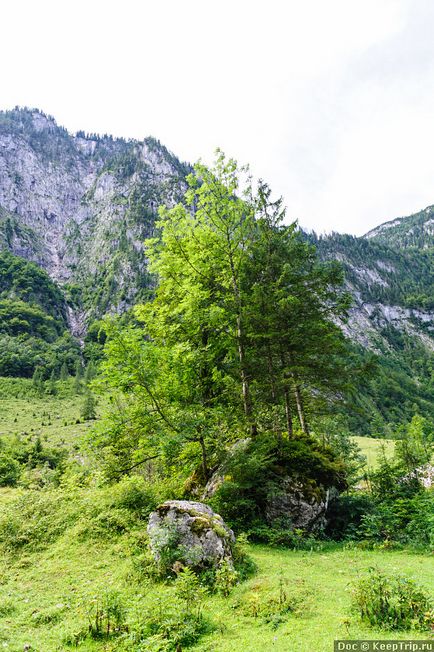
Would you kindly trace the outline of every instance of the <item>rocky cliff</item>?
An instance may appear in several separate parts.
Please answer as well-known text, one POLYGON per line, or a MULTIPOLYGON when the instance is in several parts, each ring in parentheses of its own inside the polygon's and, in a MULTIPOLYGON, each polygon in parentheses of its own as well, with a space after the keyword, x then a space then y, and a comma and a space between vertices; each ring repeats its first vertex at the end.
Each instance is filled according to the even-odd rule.
POLYGON ((139 297, 148 285, 143 252, 143 239, 151 234, 157 209, 160 203, 172 204, 181 197, 184 187, 184 179, 189 169, 152 137, 141 141, 115 139, 110 136, 85 135, 82 131, 73 136, 57 125, 54 119, 36 110, 17 110, 0 113, 0 246, 41 266, 54 279, 70 287, 74 317, 71 325, 78 327, 81 312, 88 317, 110 311, 121 311, 139 297))

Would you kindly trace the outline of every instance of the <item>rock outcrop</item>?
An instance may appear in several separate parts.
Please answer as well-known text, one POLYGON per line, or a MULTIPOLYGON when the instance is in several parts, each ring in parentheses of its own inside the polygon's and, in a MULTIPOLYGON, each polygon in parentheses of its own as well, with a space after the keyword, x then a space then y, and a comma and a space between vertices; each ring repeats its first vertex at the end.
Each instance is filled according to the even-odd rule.
POLYGON ((196 569, 218 566, 221 562, 225 561, 232 565, 232 549, 235 539, 233 532, 225 523, 222 518, 206 505, 200 502, 171 500, 160 505, 155 512, 151 513, 147 529, 150 541, 151 549, 156 561, 170 567, 178 563, 196 569))
POLYGON ((289 477, 284 477, 281 482, 281 491, 269 497, 265 509, 265 516, 270 525, 274 521, 281 521, 290 523, 291 527, 315 534, 323 529, 327 524, 327 511, 331 500, 337 497, 338 491, 333 487, 328 488, 317 487, 315 491, 301 482, 289 477))

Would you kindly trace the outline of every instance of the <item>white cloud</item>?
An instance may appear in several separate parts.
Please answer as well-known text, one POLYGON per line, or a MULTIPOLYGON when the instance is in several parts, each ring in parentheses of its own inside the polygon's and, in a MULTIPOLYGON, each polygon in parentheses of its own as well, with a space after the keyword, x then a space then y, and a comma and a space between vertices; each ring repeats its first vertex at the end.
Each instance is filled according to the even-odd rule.
POLYGON ((1 107, 20 105, 36 106, 49 113, 69 129, 104 132, 140 138, 152 133, 183 159, 210 159, 217 145, 241 161, 251 163, 253 172, 265 178, 278 193, 284 194, 291 215, 310 228, 361 233, 385 219, 405 214, 434 202, 430 163, 434 132, 431 127, 434 105, 434 44, 431 37, 434 9, 428 0, 290 0, 205 2, 201 0, 141 0, 69 2, 20 0, 2 7, 2 38, 0 44, 2 62, 1 107))

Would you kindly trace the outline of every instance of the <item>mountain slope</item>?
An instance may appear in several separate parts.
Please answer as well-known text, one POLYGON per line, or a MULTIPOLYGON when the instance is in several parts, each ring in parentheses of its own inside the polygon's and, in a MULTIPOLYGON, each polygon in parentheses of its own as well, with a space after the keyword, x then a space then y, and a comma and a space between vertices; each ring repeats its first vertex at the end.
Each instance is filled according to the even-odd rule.
POLYGON ((83 314, 76 324, 107 311, 121 311, 133 302, 148 283, 143 280, 144 265, 143 240, 151 234, 157 208, 162 202, 172 204, 182 196, 185 176, 190 170, 154 139, 148 138, 141 142, 79 133, 73 136, 57 125, 53 119, 36 110, 17 110, 0 113, 0 245, 40 265, 56 280, 74 285, 75 311, 83 314))
POLYGON ((50 278, 47 273, 36 265, 6 251, 0 251, 0 376, 31 376, 37 367, 43 367, 45 378, 53 372, 57 375, 64 362, 71 372, 79 358, 79 345, 69 332, 67 325, 67 306, 62 291, 50 278))
POLYGON ((427 209, 417 214, 382 225, 362 238, 338 234, 322 237, 311 236, 322 259, 338 259, 344 266, 347 290, 352 294, 354 302, 343 330, 354 343, 357 362, 374 366, 369 377, 355 379, 357 389, 350 421, 352 430, 364 433, 384 433, 388 423, 397 424, 409 420, 416 411, 434 420, 434 263, 431 224, 431 211, 427 209))
MULTIPOLYGON (((46 274, 37 281, 47 288, 48 274, 53 281, 52 296, 56 298, 51 306, 40 303, 34 283, 30 295, 17 294, 16 276, 22 272, 12 272, 12 286, 3 279, 0 289, 0 322, 10 360, 19 355, 16 337, 33 342, 37 355, 29 354, 33 364, 59 365, 54 358, 40 357, 40 350, 48 343, 52 354, 58 337, 65 337, 66 325, 74 335, 82 338, 93 321, 108 312, 123 312, 135 303, 146 300, 152 290, 152 280, 148 274, 143 242, 153 232, 158 206, 162 203, 172 205, 183 197, 189 166, 181 162, 153 137, 140 141, 79 133, 72 135, 38 110, 16 109, 0 113, 0 249, 37 264, 46 274), (56 322, 57 327, 34 314, 35 309, 56 322), (24 321, 41 322, 26 332, 24 321)), ((342 263, 346 276, 346 289, 355 297, 348 321, 341 326, 357 348, 355 358, 369 365, 373 353, 377 358, 376 378, 359 381, 360 418, 356 418, 355 430, 370 433, 372 420, 399 422, 406 419, 417 410, 427 415, 434 415, 433 351, 434 345, 434 206, 418 213, 383 224, 361 238, 338 234, 323 237, 309 236, 323 259, 337 259, 342 263)), ((25 373, 31 374, 30 362, 25 373)))
POLYGON ((408 217, 401 217, 385 223, 367 233, 364 237, 390 246, 402 248, 433 249, 434 245, 434 206, 430 206, 425 209, 408 217))

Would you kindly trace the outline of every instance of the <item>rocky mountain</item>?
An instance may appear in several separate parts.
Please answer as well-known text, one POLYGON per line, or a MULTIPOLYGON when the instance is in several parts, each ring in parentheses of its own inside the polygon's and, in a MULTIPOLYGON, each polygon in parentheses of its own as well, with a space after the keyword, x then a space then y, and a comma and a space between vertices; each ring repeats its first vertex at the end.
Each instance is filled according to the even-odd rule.
POLYGON ((403 218, 379 227, 362 238, 339 234, 318 238, 312 237, 322 258, 339 260, 345 269, 346 285, 355 300, 348 323, 344 328, 350 337, 366 347, 383 350, 387 345, 387 334, 390 329, 399 331, 417 339, 430 350, 434 350, 434 244, 428 208, 424 220, 420 220, 420 215, 403 218), (413 228, 417 218, 418 229, 413 228))
MULTIPOLYGON (((182 197, 190 166, 181 162, 153 137, 138 141, 82 133, 70 134, 50 117, 37 110, 16 109, 0 113, 0 251, 3 257, 0 261, 0 301, 0 321, 14 301, 13 317, 0 328, 0 374, 18 368, 23 342, 31 338, 39 342, 26 366, 28 374, 36 364, 55 366, 59 356, 72 367, 77 351, 64 328, 81 338, 95 319, 108 312, 121 312, 149 295, 152 283, 147 271, 143 242, 153 231, 158 206, 163 203, 171 205, 182 197), (47 319, 27 314, 23 302, 44 312, 47 319), (57 332, 61 352, 53 356, 51 343, 57 332), (14 255, 30 264, 25 270, 13 262, 14 255), (58 304, 54 311, 43 302, 55 296, 58 304), (37 288, 40 284, 49 290, 41 303, 37 288), (21 348, 16 346, 17 333, 21 340, 21 348), (13 268, 21 270, 14 280, 13 268)), ((345 270, 347 288, 355 298, 348 322, 343 327, 362 357, 373 354, 381 361, 377 379, 359 390, 365 402, 364 413, 371 412, 386 421, 401 419, 416 409, 426 414, 434 414, 434 206, 420 212, 385 223, 361 237, 338 234, 318 237, 314 233, 307 236, 316 246, 322 259, 339 259, 345 270)))
POLYGON ((16 109, 0 113, 0 247, 36 263, 64 286, 69 297, 71 327, 79 335, 83 329, 84 320, 108 311, 121 311, 142 295, 148 286, 142 241, 151 234, 157 209, 160 203, 171 204, 182 196, 188 166, 183 164, 155 139, 149 138, 139 141, 78 133, 72 136, 51 118, 37 110, 16 109))

